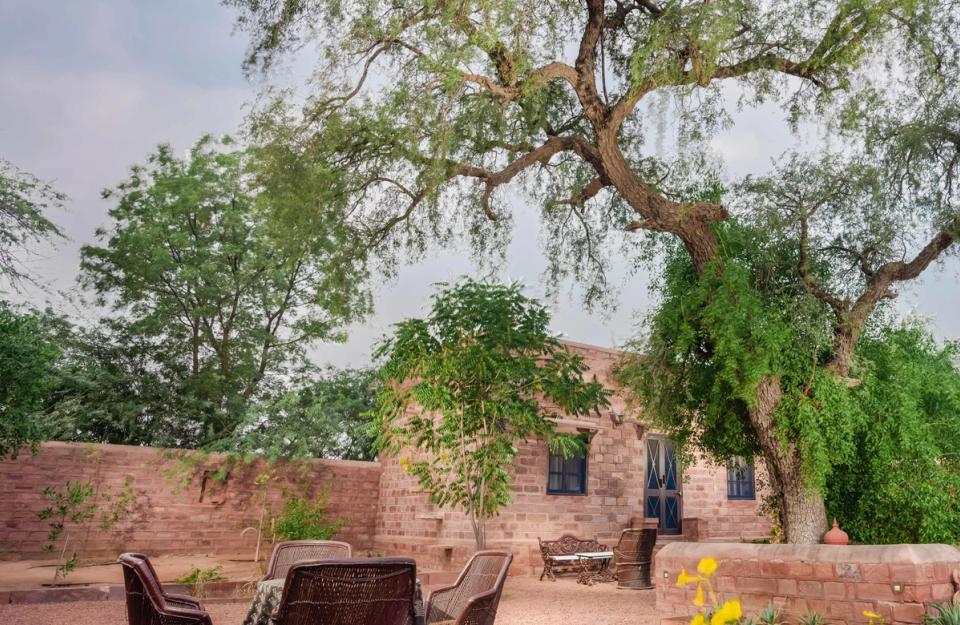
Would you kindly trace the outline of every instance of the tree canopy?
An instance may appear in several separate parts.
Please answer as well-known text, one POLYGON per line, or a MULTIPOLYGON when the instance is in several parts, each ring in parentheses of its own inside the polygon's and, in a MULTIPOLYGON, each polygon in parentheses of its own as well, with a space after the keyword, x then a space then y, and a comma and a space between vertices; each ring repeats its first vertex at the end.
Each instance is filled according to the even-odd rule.
POLYGON ((40 318, 35 315, 15 311, 5 302, 0 299, 0 378, 3 382, 0 386, 0 459, 9 456, 15 457, 23 445, 36 444, 43 436, 39 416, 53 376, 53 366, 59 356, 59 352, 53 338, 40 318))
POLYGON ((595 380, 583 380, 587 365, 548 332, 549 312, 539 303, 523 296, 520 284, 498 285, 465 279, 453 285, 444 285, 434 297, 430 315, 424 319, 410 319, 397 324, 393 337, 386 337, 375 353, 386 360, 380 372, 382 383, 376 416, 380 447, 401 458, 402 464, 436 505, 462 508, 470 518, 479 551, 485 547, 485 521, 510 502, 511 470, 521 441, 543 439, 551 450, 566 454, 583 453, 581 442, 575 436, 555 433, 553 418, 588 415, 606 404, 608 392, 595 380))
MULTIPOLYGON (((665 258, 668 281, 658 353, 708 371, 714 391, 726 396, 715 423, 724 430, 740 429, 766 463, 791 542, 815 542, 825 528, 819 434, 825 429, 854 445, 837 414, 856 378, 855 348, 877 306, 951 250, 960 231, 955 193, 959 131, 957 4, 923 0, 657 2, 648 0, 375 2, 226 0, 239 10, 239 25, 252 34, 247 66, 252 71, 268 69, 282 55, 311 44, 320 48, 317 76, 306 105, 281 96, 252 117, 252 135, 275 165, 298 162, 303 192, 337 216, 358 240, 358 255, 372 254, 389 268, 399 256, 419 257, 430 246, 465 237, 479 254, 503 251, 515 202, 506 201, 506 186, 521 181, 530 201, 539 208, 552 281, 571 275, 583 281, 588 302, 606 295, 605 271, 613 254, 643 258, 665 258), (842 139, 843 149, 783 158, 771 176, 709 192, 708 140, 730 123, 733 106, 781 105, 791 125, 814 124, 842 139), (678 141, 677 158, 667 162, 649 143, 669 120, 678 141), (676 313, 682 328, 664 329, 676 313)), ((275 212, 277 221, 308 229, 315 213, 293 209, 275 212)), ((708 392, 673 381, 685 393, 708 392)))
POLYGON ((280 195, 264 196, 250 181, 257 162, 243 150, 217 145, 211 137, 202 137, 184 159, 176 157, 169 146, 160 146, 143 165, 134 167, 128 180, 103 194, 114 201, 111 230, 99 232, 105 245, 82 248, 82 280, 112 311, 113 318, 104 322, 110 338, 105 344, 88 346, 105 356, 104 365, 90 375, 108 380, 127 373, 130 365, 146 375, 137 387, 145 392, 131 404, 120 429, 132 435, 142 428, 132 426, 128 419, 174 421, 178 445, 205 445, 231 435, 244 418, 250 402, 282 388, 291 374, 304 365, 305 348, 318 341, 342 341, 342 325, 363 316, 369 306, 358 267, 339 258, 340 241, 334 232, 314 233, 312 239, 288 243, 273 237, 263 217, 271 202, 284 200, 280 195), (170 386, 164 411, 143 413, 142 406, 158 409, 156 386, 170 386))

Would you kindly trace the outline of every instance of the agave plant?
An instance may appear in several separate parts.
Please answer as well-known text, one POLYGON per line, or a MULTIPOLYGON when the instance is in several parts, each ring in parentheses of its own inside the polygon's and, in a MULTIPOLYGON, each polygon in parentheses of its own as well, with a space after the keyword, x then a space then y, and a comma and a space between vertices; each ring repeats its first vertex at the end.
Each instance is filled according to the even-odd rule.
POLYGON ((823 615, 814 611, 808 610, 805 614, 798 619, 798 625, 827 625, 823 615))
POLYGON ((785 625, 785 622, 782 617, 781 611, 771 602, 756 616, 761 625, 785 625))
POLYGON ((924 625, 960 625, 960 604, 946 603, 941 603, 930 606, 937 612, 933 614, 928 613, 924 615, 924 625))

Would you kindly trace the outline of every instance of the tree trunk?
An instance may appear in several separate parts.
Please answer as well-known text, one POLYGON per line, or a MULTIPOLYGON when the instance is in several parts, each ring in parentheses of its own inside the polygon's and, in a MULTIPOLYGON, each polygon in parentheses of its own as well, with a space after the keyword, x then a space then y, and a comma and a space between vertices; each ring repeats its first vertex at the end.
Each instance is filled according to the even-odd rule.
POLYGON ((767 466, 771 489, 777 496, 780 507, 781 520, 785 541, 792 544, 817 544, 826 530, 826 515, 824 502, 820 493, 807 488, 804 479, 802 453, 795 441, 781 438, 775 429, 774 414, 783 396, 779 380, 768 375, 760 381, 756 390, 755 403, 750 412, 751 421, 757 433, 760 446, 767 466))
POLYGON ((823 498, 818 491, 806 488, 801 477, 799 480, 791 479, 781 485, 780 501, 781 509, 781 518, 785 541, 791 544, 818 544, 827 530, 827 521, 823 498))

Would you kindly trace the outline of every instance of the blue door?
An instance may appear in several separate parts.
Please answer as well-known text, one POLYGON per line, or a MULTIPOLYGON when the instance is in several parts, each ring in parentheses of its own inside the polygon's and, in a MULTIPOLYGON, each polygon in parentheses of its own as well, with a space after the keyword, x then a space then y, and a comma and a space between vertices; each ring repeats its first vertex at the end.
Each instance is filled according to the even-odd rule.
POLYGON ((646 457, 645 474, 645 516, 659 519, 658 533, 666 535, 681 535, 681 482, 674 444, 667 438, 647 436, 645 446, 646 457))

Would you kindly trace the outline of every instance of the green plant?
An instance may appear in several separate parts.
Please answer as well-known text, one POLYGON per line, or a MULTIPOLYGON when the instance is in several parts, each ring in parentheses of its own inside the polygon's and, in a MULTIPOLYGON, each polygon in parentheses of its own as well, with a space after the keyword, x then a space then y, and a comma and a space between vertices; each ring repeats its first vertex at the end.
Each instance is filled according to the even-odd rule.
POLYGON ((343 527, 349 523, 345 520, 328 521, 326 514, 328 503, 329 489, 324 489, 312 501, 306 497, 290 497, 286 499, 284 513, 276 519, 275 528, 275 535, 284 540, 329 540, 343 527))
POLYGON ((823 615, 814 611, 809 610, 798 619, 798 625, 827 625, 823 615))
POLYGON ((191 586, 191 594, 198 598, 203 598, 205 594, 205 584, 212 582, 226 581, 226 577, 222 573, 223 569, 219 564, 206 569, 203 569, 193 566, 189 574, 175 580, 179 584, 187 584, 191 586))
POLYGON ((99 529, 104 532, 109 531, 120 521, 132 512, 137 498, 133 488, 134 477, 127 475, 121 488, 115 493, 109 488, 99 496, 106 508, 101 512, 99 525, 99 529))
POLYGON ((940 603, 929 606, 937 612, 933 614, 928 613, 924 614, 923 621, 924 625, 960 625, 960 604, 954 603, 940 603))
POLYGON ((80 481, 73 482, 68 480, 60 490, 49 486, 45 487, 42 492, 49 505, 36 514, 39 520, 48 520, 48 543, 44 549, 52 552, 56 543, 63 535, 63 541, 60 551, 60 563, 55 572, 54 580, 64 577, 76 567, 80 560, 76 549, 68 559, 64 560, 71 535, 66 531, 67 523, 78 524, 93 518, 97 508, 97 503, 88 501, 96 495, 90 482, 80 481))
POLYGON ((783 620, 781 610, 771 603, 770 603, 756 616, 761 625, 784 625, 785 621, 783 620))
POLYGON ((408 319, 396 325, 394 336, 383 340, 375 355, 384 359, 379 407, 376 414, 380 448, 393 455, 399 455, 401 466, 418 481, 420 488, 437 506, 463 509, 470 521, 478 551, 485 548, 485 522, 511 501, 513 471, 519 446, 525 441, 542 440, 552 452, 569 456, 584 452, 584 442, 574 435, 556 433, 553 419, 560 416, 579 417, 597 413, 607 404, 608 391, 595 379, 589 379, 583 358, 571 352, 549 332, 550 311, 536 300, 524 296, 521 284, 500 285, 465 279, 453 285, 444 285, 434 297, 430 315, 424 319, 408 319))

